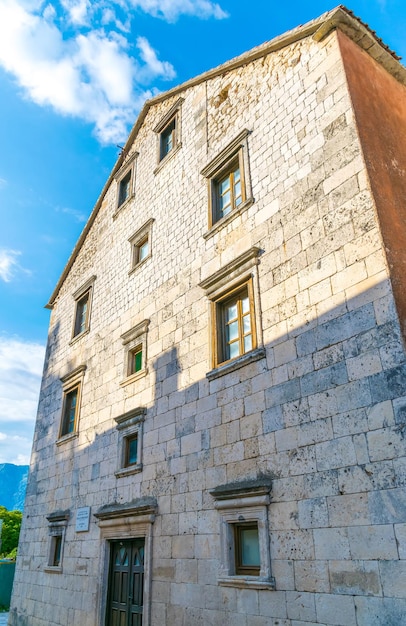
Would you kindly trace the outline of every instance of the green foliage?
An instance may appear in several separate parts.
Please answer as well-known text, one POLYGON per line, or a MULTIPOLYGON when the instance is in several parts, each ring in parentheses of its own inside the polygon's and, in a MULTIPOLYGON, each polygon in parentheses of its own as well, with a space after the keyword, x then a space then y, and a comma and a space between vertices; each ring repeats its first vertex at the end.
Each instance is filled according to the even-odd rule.
POLYGON ((11 558, 15 558, 17 549, 21 525, 22 519, 22 514, 19 510, 9 511, 4 507, 0 505, 0 520, 3 520, 1 535, 1 541, 0 556, 11 558))

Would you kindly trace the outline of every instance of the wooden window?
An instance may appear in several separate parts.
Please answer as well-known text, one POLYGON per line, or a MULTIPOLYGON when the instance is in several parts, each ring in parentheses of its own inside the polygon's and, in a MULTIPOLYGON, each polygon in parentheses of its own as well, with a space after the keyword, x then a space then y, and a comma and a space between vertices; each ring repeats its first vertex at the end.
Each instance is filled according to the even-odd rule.
POLYGON ((75 302, 75 312, 72 333, 72 341, 76 341, 76 338, 80 337, 90 329, 90 320, 93 292, 93 286, 96 276, 92 276, 89 280, 78 289, 73 295, 75 302))
POLYGON ((49 539, 48 559, 45 567, 45 571, 56 573, 62 573, 62 564, 66 529, 70 515, 69 511, 59 511, 46 516, 49 523, 48 531, 50 536, 49 539))
POLYGON ((152 225, 155 219, 149 219, 129 240, 131 247, 131 266, 130 273, 134 270, 151 256, 152 236, 152 225))
POLYGON ((260 572, 260 555, 259 546, 258 523, 251 524, 234 524, 234 531, 235 566, 235 573, 238 575, 247 575, 258 576, 260 572))
POLYGON ((124 462, 125 467, 133 466, 138 463, 138 442, 139 444, 138 432, 133 435, 125 438, 125 464, 124 462))
POLYGON ((59 567, 61 562, 62 544, 62 540, 63 538, 61 533, 60 535, 56 535, 52 537, 51 544, 51 557, 49 565, 55 567, 59 567))
POLYGON ((149 320, 144 320, 121 336, 124 348, 124 378, 120 385, 126 385, 136 381, 141 377, 147 375, 147 333, 149 320))
POLYGON ((153 131, 157 134, 158 150, 157 166, 154 172, 156 174, 164 163, 176 153, 181 146, 181 107, 183 102, 183 98, 179 98, 167 112, 155 127, 153 131))
POLYGON ((208 237, 236 214, 251 206, 254 201, 252 194, 249 172, 248 151, 248 130, 244 130, 200 172, 208 180, 209 198, 209 225, 210 231, 203 236, 208 237))
POLYGON ((131 193, 131 188, 132 170, 130 169, 120 182, 119 184, 118 207, 119 207, 130 197, 131 193))
POLYGON ((129 376, 136 373, 141 371, 143 368, 143 360, 142 345, 140 345, 129 351, 129 361, 128 374, 129 376))
POLYGON ((117 478, 142 471, 142 442, 143 424, 146 412, 145 408, 140 407, 115 418, 118 432, 118 467, 115 473, 117 478))
POLYGON ((222 172, 219 177, 213 180, 213 223, 228 215, 233 210, 239 207, 245 200, 245 188, 243 184, 241 167, 238 159, 229 165, 225 172, 222 172))
POLYGON ((167 125, 162 131, 160 135, 160 161, 175 147, 176 143, 176 115, 167 125))
POLYGON ((252 288, 252 281, 250 280, 243 286, 241 286, 231 292, 224 295, 215 303, 216 311, 216 336, 215 340, 216 346, 216 365, 229 361, 245 354, 256 348, 255 320, 254 311, 254 304, 252 288))
POLYGON ((58 445, 71 438, 77 436, 78 432, 78 427, 80 407, 82 385, 86 369, 86 365, 81 365, 61 378, 63 393, 62 413, 60 426, 59 437, 57 441, 58 445))
POLYGON ((74 330, 74 337, 86 331, 88 327, 89 314, 89 310, 90 290, 89 290, 78 300, 76 306, 76 310, 74 330))
POLYGON ((60 436, 62 436, 70 434, 76 431, 77 427, 78 406, 79 394, 80 386, 78 386, 65 393, 62 423, 60 436))

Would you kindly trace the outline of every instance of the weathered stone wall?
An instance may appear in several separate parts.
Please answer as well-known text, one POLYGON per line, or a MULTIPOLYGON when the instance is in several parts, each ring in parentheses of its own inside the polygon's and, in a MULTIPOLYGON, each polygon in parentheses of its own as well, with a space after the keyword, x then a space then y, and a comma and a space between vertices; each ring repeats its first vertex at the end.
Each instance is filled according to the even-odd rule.
POLYGON ((185 90, 181 113, 181 147, 157 172, 157 137, 152 130, 179 97, 166 99, 150 109, 132 148, 137 151, 135 198, 116 214, 116 184, 111 185, 93 225, 61 289, 52 314, 46 368, 42 389, 10 626, 102 625, 106 590, 102 567, 105 550, 94 516, 89 533, 75 533, 74 513, 78 507, 90 506, 94 514, 103 504, 128 503, 141 496, 155 496, 159 508, 153 528, 151 626, 233 625, 238 626, 396 626, 406 613, 404 594, 406 529, 404 412, 406 404, 405 360, 380 232, 357 133, 336 32, 319 44, 309 38, 185 90), (262 331, 266 357, 208 382, 210 337, 208 300, 199 283, 254 245, 262 250, 258 267, 262 331), (216 486, 265 474, 273 477, 269 516, 272 570, 276 590, 239 589, 218 585, 220 520, 209 491, 216 486), (246 127, 248 131, 249 161, 254 204, 216 232, 208 235, 207 184, 200 171, 246 127), (114 418, 136 407, 147 407, 143 439, 143 471, 116 479, 118 435, 114 418), (61 376, 86 363, 78 439, 57 446, 62 400, 61 376), (122 387, 124 351, 121 334, 148 318, 148 375, 122 387), (47 514, 57 510, 71 510, 66 532, 62 574, 44 572, 49 546, 47 514), (95 274, 90 332, 71 345, 75 290, 95 274), (152 217, 152 257, 130 275, 130 236, 152 217))

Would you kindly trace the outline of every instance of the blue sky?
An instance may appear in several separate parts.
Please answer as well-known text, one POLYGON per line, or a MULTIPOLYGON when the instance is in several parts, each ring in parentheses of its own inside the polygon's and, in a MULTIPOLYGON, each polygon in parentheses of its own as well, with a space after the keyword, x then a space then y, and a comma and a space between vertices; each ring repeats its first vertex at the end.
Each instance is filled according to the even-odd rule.
MULTIPOLYGON (((49 314, 44 308, 77 239, 118 156, 117 144, 123 144, 145 99, 163 91, 316 17, 335 6, 334 2, 319 0, 308 2, 293 0, 286 5, 270 0, 98 0, 0 0, 0 393, 0 462, 28 463, 37 403, 49 314)), ((354 0, 349 7, 401 56, 406 57, 406 5, 403 0, 354 0)))

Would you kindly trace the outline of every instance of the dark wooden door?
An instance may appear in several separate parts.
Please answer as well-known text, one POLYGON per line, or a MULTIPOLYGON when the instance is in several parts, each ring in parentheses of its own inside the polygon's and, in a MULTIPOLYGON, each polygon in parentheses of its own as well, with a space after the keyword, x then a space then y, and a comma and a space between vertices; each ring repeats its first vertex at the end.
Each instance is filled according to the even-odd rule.
POLYGON ((143 538, 138 539, 115 541, 111 542, 110 566, 109 579, 106 626, 142 626, 144 573, 144 554, 145 542, 143 538))

